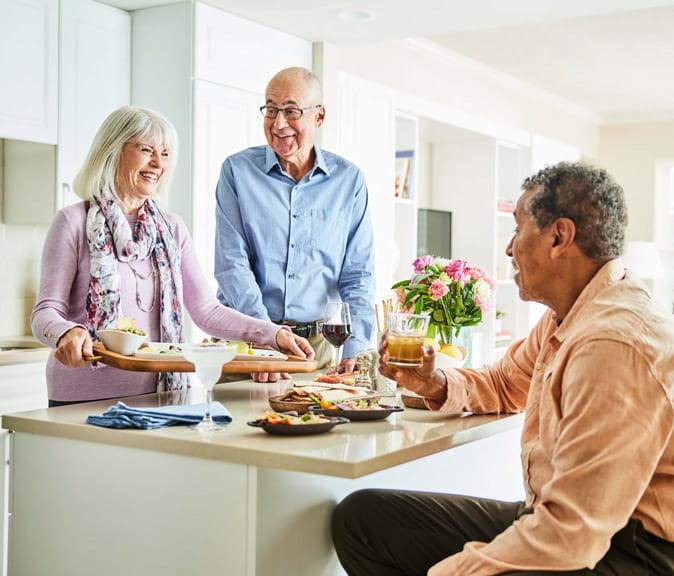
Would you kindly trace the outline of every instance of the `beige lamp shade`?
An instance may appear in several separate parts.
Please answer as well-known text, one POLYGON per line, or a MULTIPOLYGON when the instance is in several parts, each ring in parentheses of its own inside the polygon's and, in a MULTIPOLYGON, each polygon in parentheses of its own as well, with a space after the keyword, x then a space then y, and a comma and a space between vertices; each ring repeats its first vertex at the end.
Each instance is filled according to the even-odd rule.
POLYGON ((634 241, 627 244, 624 256, 624 260, 627 268, 640 277, 646 279, 655 279, 664 277, 664 270, 657 246, 654 242, 634 241))

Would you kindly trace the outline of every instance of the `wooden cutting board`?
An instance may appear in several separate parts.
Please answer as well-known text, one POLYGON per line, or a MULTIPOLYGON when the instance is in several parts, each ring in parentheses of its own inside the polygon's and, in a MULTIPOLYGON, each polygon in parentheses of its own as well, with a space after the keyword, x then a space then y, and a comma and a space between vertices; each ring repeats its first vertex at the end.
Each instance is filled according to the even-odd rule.
MULTIPOLYGON (((135 356, 126 356, 107 350, 101 342, 93 342, 93 351, 96 356, 101 356, 101 362, 109 366, 131 371, 152 372, 194 372, 193 364, 181 358, 166 360, 139 358, 135 356)), ((259 359, 235 359, 223 365, 222 373, 274 372, 303 373, 314 372, 318 367, 317 360, 309 360, 289 355, 287 360, 265 358, 259 359)))

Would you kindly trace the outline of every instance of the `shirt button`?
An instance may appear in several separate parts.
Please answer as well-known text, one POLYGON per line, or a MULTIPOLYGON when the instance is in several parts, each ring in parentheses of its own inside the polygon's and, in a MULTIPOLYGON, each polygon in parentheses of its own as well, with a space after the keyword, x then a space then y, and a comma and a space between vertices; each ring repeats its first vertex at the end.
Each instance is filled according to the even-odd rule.
POLYGON ((294 219, 298 217, 298 214, 294 213, 296 214, 293 214, 292 216, 294 219))
POLYGON ((294 248, 295 247, 295 243, 291 243, 291 248, 294 248))

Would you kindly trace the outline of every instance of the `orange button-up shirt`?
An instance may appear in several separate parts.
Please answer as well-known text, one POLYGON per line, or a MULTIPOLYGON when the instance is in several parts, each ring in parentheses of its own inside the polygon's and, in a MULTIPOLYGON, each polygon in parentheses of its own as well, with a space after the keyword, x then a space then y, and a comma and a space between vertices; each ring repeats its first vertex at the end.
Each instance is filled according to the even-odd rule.
POLYGON ((549 309, 527 338, 514 344, 503 359, 488 369, 447 371, 448 398, 439 410, 468 410, 476 413, 526 411, 521 442, 527 504, 534 512, 523 516, 491 542, 469 542, 462 551, 443 560, 428 572, 430 576, 485 576, 517 570, 573 570, 594 566, 608 551, 611 537, 631 518, 640 519, 649 532, 674 542, 674 317, 663 310, 658 310, 642 283, 626 271, 620 259, 605 264, 585 288, 560 326, 549 309))

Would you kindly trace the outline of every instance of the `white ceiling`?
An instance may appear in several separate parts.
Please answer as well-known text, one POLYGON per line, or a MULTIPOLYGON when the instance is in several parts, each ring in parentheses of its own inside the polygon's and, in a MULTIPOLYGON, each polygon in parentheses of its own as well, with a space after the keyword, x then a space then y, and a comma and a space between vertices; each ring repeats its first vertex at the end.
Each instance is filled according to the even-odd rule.
MULTIPOLYGON (((373 42, 410 37, 422 37, 560 96, 597 114, 604 123, 664 121, 674 118, 674 0, 214 0, 207 3, 238 15, 310 40, 339 44, 373 42), (367 22, 350 22, 339 16, 344 10, 365 10, 375 15, 367 22)), ((172 0, 103 0, 108 4, 128 10, 168 3, 172 0)))

